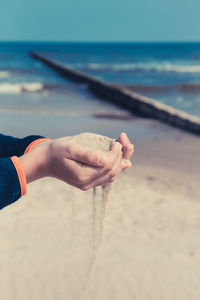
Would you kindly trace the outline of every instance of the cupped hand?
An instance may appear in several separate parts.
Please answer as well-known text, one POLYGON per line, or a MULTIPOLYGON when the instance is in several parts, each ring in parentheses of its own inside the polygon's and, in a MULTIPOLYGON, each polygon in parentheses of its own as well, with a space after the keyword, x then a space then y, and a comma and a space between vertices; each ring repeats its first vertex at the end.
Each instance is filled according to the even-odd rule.
POLYGON ((104 156, 103 154, 96 151, 86 149, 78 144, 73 137, 67 137, 56 139, 49 143, 47 151, 46 172, 46 176, 50 176, 55 177, 66 182, 83 190, 87 190, 90 186, 94 186, 96 181, 100 179, 104 178, 103 181, 107 180, 107 175, 112 171, 118 160, 121 154, 121 150, 122 146, 118 142, 113 143, 112 148, 108 156, 104 156))
POLYGON ((133 152, 133 144, 132 146, 126 134, 122 133, 119 138, 119 142, 113 142, 110 153, 106 155, 96 151, 86 149, 78 144, 73 137, 67 137, 56 139, 49 144, 48 151, 48 172, 49 176, 52 176, 64 181, 82 190, 88 190, 94 186, 106 184, 115 180, 118 174, 123 170, 131 167, 130 159, 133 152))
POLYGON ((48 142, 44 142, 35 147, 30 153, 25 154, 21 159, 27 173, 27 180, 29 182, 42 177, 49 176, 57 178, 82 190, 87 190, 95 186, 104 185, 115 180, 118 174, 123 170, 131 167, 130 159, 133 153, 133 148, 126 134, 122 133, 118 139, 118 141, 113 143, 110 151, 107 156, 100 152, 86 149, 78 144, 73 136, 60 138, 48 142), (33 175, 30 171, 31 167, 36 170, 33 175), (35 161, 37 168, 33 167, 35 161))

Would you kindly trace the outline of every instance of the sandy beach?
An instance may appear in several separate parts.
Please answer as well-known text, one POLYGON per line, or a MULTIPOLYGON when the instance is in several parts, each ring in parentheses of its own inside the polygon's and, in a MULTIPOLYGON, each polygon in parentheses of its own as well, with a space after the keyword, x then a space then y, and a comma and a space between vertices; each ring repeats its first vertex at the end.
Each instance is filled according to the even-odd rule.
MULTIPOLYGON (((66 300, 108 300, 112 299, 119 300, 144 300, 148 299, 157 300, 189 300, 199 300, 200 288, 199 284, 200 272, 199 264, 200 260, 200 192, 199 188, 200 174, 199 170, 200 158, 199 152, 200 146, 200 138, 181 131, 155 121, 136 118, 130 121, 112 121, 107 131, 106 120, 94 120, 81 128, 88 131, 92 124, 94 129, 99 128, 100 133, 115 137, 120 130, 127 131, 130 137, 134 139, 135 149, 133 168, 122 174, 113 185, 109 198, 104 228, 104 239, 97 256, 96 262, 91 275, 89 287, 85 288, 92 259, 92 239, 91 224, 92 220, 91 191, 84 192, 71 188, 63 182, 48 178, 29 184, 27 195, 14 204, 1 211, 0 218, 0 291, 1 299, 10 300, 66 300), (143 131, 141 136, 138 132, 138 128, 143 131), (102 122, 100 127, 96 122, 102 122)), ((45 134, 52 137, 59 134, 52 128, 44 128, 45 134)), ((61 137, 64 131, 57 122, 61 137)), ((65 133, 69 134, 71 127, 65 129, 65 133)), ((21 115, 22 120, 26 116, 21 115)))

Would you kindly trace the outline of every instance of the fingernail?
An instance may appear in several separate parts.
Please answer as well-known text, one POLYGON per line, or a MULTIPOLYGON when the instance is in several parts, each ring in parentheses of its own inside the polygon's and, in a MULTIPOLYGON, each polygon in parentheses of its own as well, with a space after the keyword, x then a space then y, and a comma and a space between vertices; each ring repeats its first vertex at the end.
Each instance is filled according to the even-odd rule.
POLYGON ((123 141, 126 136, 126 135, 123 131, 120 135, 120 137, 122 140, 123 141))

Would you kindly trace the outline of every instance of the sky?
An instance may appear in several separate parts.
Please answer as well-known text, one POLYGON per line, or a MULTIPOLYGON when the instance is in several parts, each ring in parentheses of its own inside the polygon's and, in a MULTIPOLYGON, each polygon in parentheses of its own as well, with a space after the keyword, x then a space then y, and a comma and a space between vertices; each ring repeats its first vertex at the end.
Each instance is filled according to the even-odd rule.
POLYGON ((97 0, 7 0, 0 3, 0 41, 83 41, 98 42, 102 41, 106 42, 123 41, 131 42, 134 41, 143 42, 156 41, 154 42, 167 41, 200 41, 200 19, 199 15, 200 9, 200 0, 97 0))

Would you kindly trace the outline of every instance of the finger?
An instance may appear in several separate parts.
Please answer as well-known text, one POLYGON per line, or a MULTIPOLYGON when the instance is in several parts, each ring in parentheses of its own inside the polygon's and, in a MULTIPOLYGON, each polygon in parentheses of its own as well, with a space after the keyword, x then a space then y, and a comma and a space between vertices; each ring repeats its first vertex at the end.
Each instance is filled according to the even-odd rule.
POLYGON ((102 176, 100 176, 96 178, 91 182, 85 185, 84 189, 89 189, 95 186, 106 184, 113 181, 113 178, 117 178, 115 177, 120 173, 121 169, 122 153, 120 153, 111 171, 102 176))
POLYGON ((125 170, 125 169, 133 167, 132 166, 132 164, 130 160, 123 159, 121 163, 121 171, 125 170))
POLYGON ((106 158, 107 162, 106 166, 105 164, 105 169, 109 171, 112 169, 118 158, 121 153, 122 147, 122 145, 121 144, 117 142, 113 142, 111 146, 111 150, 108 154, 106 158))
POLYGON ((66 150, 66 158, 68 158, 72 160, 80 162, 87 165, 98 167, 103 167, 106 165, 107 161, 106 155, 105 155, 100 152, 86 149, 78 144, 76 143, 75 143, 68 145, 68 146, 66 150))
POLYGON ((124 133, 121 133, 118 139, 119 143, 121 143, 123 147, 124 147, 130 143, 130 141, 126 134, 127 133, 122 132, 124 133))
POLYGON ((92 182, 109 174, 113 169, 119 160, 121 164, 122 157, 121 146, 119 143, 115 143, 115 145, 112 145, 111 148, 111 152, 109 153, 108 160, 108 164, 103 168, 98 168, 91 166, 89 166, 85 165, 84 172, 84 179, 86 184, 90 184, 92 182))
POLYGON ((132 144, 128 144, 125 148, 124 146, 123 153, 123 158, 126 160, 130 160, 134 152, 134 145, 132 144))
MULTIPOLYGON (((83 186, 90 184, 97 178, 104 176, 109 173, 119 156, 122 155, 121 148, 122 146, 118 143, 114 143, 111 148, 111 150, 108 156, 107 157, 107 162, 106 166, 101 168, 89 165, 87 164, 92 162, 85 156, 80 156, 82 148, 81 150, 79 146, 80 145, 73 144, 73 146, 75 146, 70 148, 71 154, 69 151, 67 154, 66 163, 67 169, 71 168, 70 169, 72 174, 73 173, 74 174, 73 178, 65 178, 64 181, 70 181, 71 184, 78 187, 83 186), (71 159, 67 157, 71 157, 75 159, 71 159)), ((87 150, 84 154, 84 155, 88 154, 87 150)), ((91 151, 89 151, 89 154, 91 154, 91 151)))
POLYGON ((84 190, 86 190, 91 189, 91 188, 96 186, 100 186, 113 182, 116 177, 115 176, 111 177, 107 175, 105 176, 102 177, 102 176, 98 179, 87 185, 84 185, 84 190))
POLYGON ((121 133, 118 139, 118 141, 122 144, 123 148, 122 150, 123 152, 123 158, 126 159, 130 159, 133 153, 133 149, 134 147, 130 142, 129 138, 127 137, 126 133, 121 133))
POLYGON ((122 152, 120 152, 120 155, 119 155, 117 160, 116 161, 112 169, 108 174, 108 175, 110 178, 115 177, 121 172, 122 155, 122 152))
MULTIPOLYGON (((64 181, 68 181, 72 179, 73 183, 73 185, 76 184, 80 185, 90 184, 96 180, 96 178, 99 178, 108 174, 112 169, 116 162, 122 155, 121 149, 121 145, 119 143, 115 143, 112 147, 110 152, 109 155, 108 163, 107 163, 106 167, 99 168, 99 167, 92 166, 85 163, 87 161, 88 164, 88 162, 85 158, 76 156, 70 155, 68 152, 68 157, 70 156, 76 159, 77 160, 66 158, 66 170, 70 170, 71 173, 74 174, 74 178, 65 178, 64 181), (83 160, 84 164, 80 161, 83 160), (74 182, 74 180, 76 181, 78 182, 74 182)), ((80 156, 80 151, 79 147, 75 147, 69 150, 73 151, 72 152, 72 154, 77 153, 77 148, 80 156)))
POLYGON ((66 157, 73 160, 92 166, 99 167, 105 167, 109 169, 112 168, 112 167, 114 163, 117 158, 119 151, 121 151, 122 145, 121 147, 120 143, 114 142, 111 147, 111 150, 108 155, 106 152, 106 154, 96 151, 86 149, 78 144, 76 143, 71 144, 67 146, 66 153, 66 157))
POLYGON ((99 177, 102 168, 90 166, 81 163, 70 159, 66 158, 62 166, 62 170, 59 170, 59 171, 56 177, 78 188, 87 184, 90 184, 95 178, 99 177))

